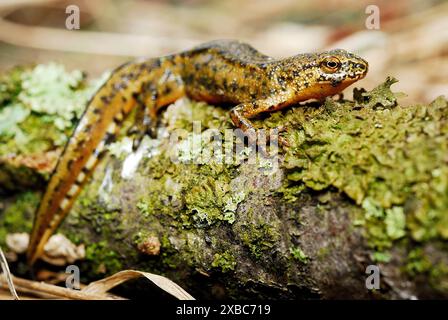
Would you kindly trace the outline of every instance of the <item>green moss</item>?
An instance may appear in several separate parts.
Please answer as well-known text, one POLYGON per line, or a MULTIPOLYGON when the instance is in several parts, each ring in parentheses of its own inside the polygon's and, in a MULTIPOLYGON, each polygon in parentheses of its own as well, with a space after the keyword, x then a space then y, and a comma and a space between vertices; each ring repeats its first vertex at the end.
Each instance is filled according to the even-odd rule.
POLYGON ((330 252, 330 249, 327 247, 322 247, 318 250, 317 257, 317 258, 322 260, 326 258, 330 252))
POLYGON ((216 253, 213 258, 212 264, 210 265, 214 268, 217 268, 221 270, 222 273, 226 273, 230 271, 234 271, 237 265, 237 263, 235 257, 229 252, 231 251, 226 251, 222 253, 216 253))
POLYGON ((391 256, 389 253, 385 252, 379 252, 377 251, 373 253, 372 257, 373 261, 378 262, 387 263, 391 260, 391 256))
POLYGON ((299 262, 306 264, 308 261, 309 257, 303 252, 301 248, 297 247, 292 247, 294 248, 290 248, 290 252, 293 259, 299 262))
POLYGON ((431 263, 427 256, 425 255, 423 250, 421 248, 418 248, 411 250, 408 255, 407 263, 405 268, 406 272, 412 276, 428 272, 431 268, 431 263))
POLYGON ((412 277, 424 274, 428 275, 428 282, 431 287, 443 293, 447 291, 448 287, 448 266, 445 259, 445 261, 434 262, 434 257, 429 256, 422 248, 415 248, 408 253, 407 262, 405 266, 405 271, 412 277))
POLYGON ((153 236, 153 234, 145 230, 140 230, 142 231, 138 231, 132 238, 133 239, 132 241, 137 247, 140 243, 141 245, 149 236, 153 236))
POLYGON ((439 291, 443 293, 448 291, 448 266, 446 263, 440 262, 431 268, 429 277, 429 281, 432 287, 439 291))
POLYGON ((86 248, 86 255, 85 260, 90 261, 93 268, 93 274, 98 273, 106 273, 111 274, 119 271, 123 269, 122 264, 118 255, 115 251, 111 250, 106 240, 104 240, 96 243, 88 244, 86 248))
POLYGON ((6 209, 0 211, 0 244, 4 244, 5 238, 7 233, 24 232, 30 232, 32 227, 33 219, 34 212, 36 208, 40 198, 36 193, 30 192, 25 192, 20 194, 9 204, 4 208, 6 209))
POLYGON ((182 258, 179 253, 174 247, 171 243, 167 235, 163 235, 161 239, 161 249, 160 251, 163 265, 169 268, 175 269, 181 262, 182 258))
POLYGON ((280 236, 276 228, 270 225, 263 222, 254 221, 251 223, 242 225, 241 228, 240 234, 239 236, 243 243, 249 250, 252 255, 257 259, 261 258, 264 253, 273 248, 275 244, 278 240, 280 236))
POLYGON ((144 217, 148 217, 151 214, 153 206, 149 205, 151 204, 146 201, 142 200, 140 200, 136 205, 137 208, 141 213, 144 217))

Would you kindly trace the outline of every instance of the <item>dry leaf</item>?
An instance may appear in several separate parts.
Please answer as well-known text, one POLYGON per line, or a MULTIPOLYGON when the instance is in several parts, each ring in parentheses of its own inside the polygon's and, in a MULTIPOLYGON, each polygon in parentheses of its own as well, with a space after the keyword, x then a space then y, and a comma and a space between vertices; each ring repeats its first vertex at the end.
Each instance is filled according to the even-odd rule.
POLYGON ((109 290, 118 285, 129 280, 138 278, 143 276, 168 293, 172 295, 180 300, 195 300, 194 298, 178 285, 169 279, 165 277, 158 275, 150 273, 133 270, 124 270, 104 279, 96 281, 91 283, 85 288, 81 291, 85 293, 94 294, 99 294, 97 295, 105 294, 109 290))

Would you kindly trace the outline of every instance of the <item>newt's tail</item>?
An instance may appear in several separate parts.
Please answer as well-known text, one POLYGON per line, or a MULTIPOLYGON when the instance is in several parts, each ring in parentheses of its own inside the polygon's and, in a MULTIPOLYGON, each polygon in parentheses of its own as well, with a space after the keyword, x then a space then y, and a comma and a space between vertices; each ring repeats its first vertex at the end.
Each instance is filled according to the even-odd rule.
POLYGON ((148 70, 151 66, 151 61, 139 63, 128 63, 115 70, 107 81, 97 92, 89 102, 81 119, 65 148, 50 180, 48 186, 37 210, 27 253, 28 262, 31 266, 40 256, 47 241, 68 213, 87 178, 96 166, 105 146, 115 135, 122 121, 133 108, 136 103, 134 95, 141 91, 142 84, 148 75, 148 70))

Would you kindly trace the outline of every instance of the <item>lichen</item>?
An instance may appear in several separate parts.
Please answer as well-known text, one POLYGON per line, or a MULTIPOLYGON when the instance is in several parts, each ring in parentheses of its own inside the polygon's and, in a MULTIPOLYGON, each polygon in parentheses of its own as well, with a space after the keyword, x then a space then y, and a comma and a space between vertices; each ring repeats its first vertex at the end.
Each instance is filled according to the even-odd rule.
POLYGON ((362 226, 369 244, 376 253, 376 258, 385 261, 388 249, 403 239, 411 239, 421 243, 434 239, 446 240, 448 235, 448 167, 445 162, 448 151, 448 102, 441 96, 428 105, 419 104, 408 106, 399 105, 396 99, 402 96, 391 91, 390 86, 398 80, 388 78, 385 82, 369 92, 362 90, 355 90, 355 101, 336 101, 328 98, 322 108, 303 107, 290 110, 284 113, 284 117, 272 115, 267 121, 273 126, 283 121, 296 130, 291 130, 285 135, 290 145, 286 152, 284 165, 288 170, 287 183, 279 190, 287 200, 295 201, 297 194, 308 190, 319 191, 333 188, 342 192, 365 210, 363 215, 354 217, 357 226, 362 226))
POLYGON ((63 146, 84 109, 87 101, 105 79, 106 75, 97 81, 87 82, 84 74, 80 70, 66 71, 62 65, 51 63, 36 66, 32 68, 15 68, 3 75, 0 81, 0 155, 15 153, 19 154, 24 153, 44 152, 58 146, 63 146))
POLYGON ((237 262, 235 258, 229 251, 226 251, 222 253, 216 253, 213 258, 213 260, 211 264, 212 268, 216 268, 220 269, 222 273, 227 273, 231 271, 234 271, 237 265, 237 262))
MULTIPOLYGON (((241 234, 239 235, 244 245, 248 248, 250 253, 252 254, 254 258, 259 259, 269 250, 273 248, 275 244, 279 239, 280 235, 275 227, 262 222, 263 221, 255 221, 252 223, 248 223, 241 226, 241 234)), ((248 215, 250 216, 250 212, 248 215)))

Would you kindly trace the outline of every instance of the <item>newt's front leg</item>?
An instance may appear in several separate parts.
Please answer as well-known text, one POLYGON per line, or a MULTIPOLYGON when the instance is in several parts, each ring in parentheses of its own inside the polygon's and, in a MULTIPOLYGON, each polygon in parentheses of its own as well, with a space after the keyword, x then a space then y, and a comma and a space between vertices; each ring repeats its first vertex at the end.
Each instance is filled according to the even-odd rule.
MULTIPOLYGON (((264 146, 257 142, 257 132, 253 124, 249 119, 253 118, 257 116, 262 113, 275 111, 284 108, 289 105, 288 100, 286 99, 280 99, 271 98, 263 100, 258 100, 240 104, 233 108, 230 112, 230 117, 234 125, 239 128, 244 132, 245 132, 248 138, 249 145, 254 146, 257 144, 258 150, 266 154, 264 146)), ((276 137, 281 144, 285 144, 283 140, 278 137, 276 137)))

